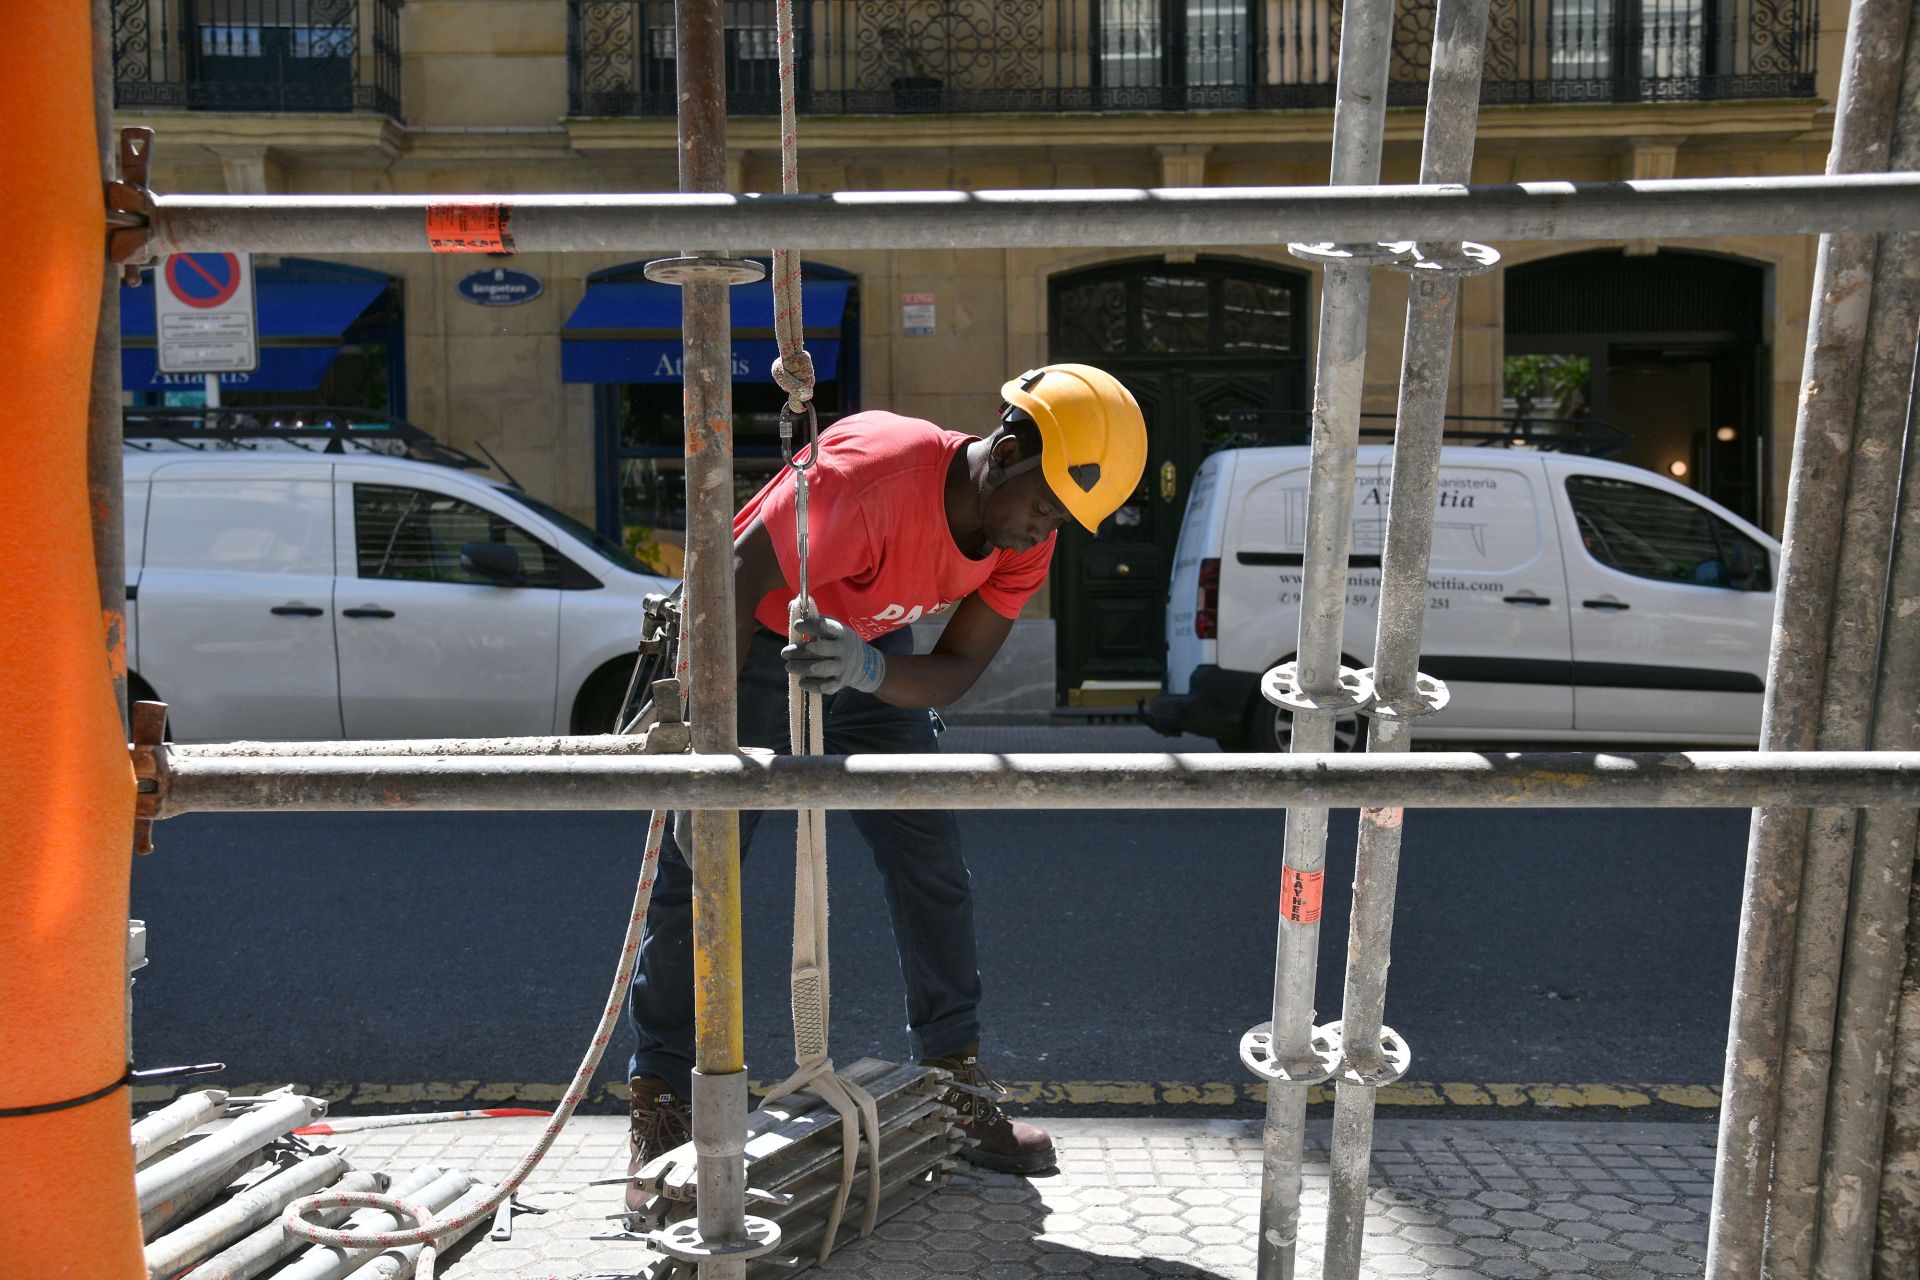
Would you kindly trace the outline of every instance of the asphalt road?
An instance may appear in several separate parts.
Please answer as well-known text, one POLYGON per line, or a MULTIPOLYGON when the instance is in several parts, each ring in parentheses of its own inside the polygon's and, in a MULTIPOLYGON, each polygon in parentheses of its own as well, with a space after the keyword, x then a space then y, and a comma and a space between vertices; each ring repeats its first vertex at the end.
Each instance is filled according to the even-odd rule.
MULTIPOLYGON (((571 1076, 611 975, 644 833, 644 814, 206 815, 167 821, 133 875, 134 914, 149 922, 151 963, 135 987, 135 1045, 140 1066, 222 1058, 229 1082, 301 1081, 360 1109, 533 1100, 571 1076)), ((1576 1084, 1605 1102, 1607 1086, 1719 1085, 1747 821, 1747 811, 1424 811, 1408 815, 1387 1019, 1413 1046, 1412 1081, 1446 1084, 1454 1102, 1503 1098, 1538 1116, 1538 1099, 1464 1085, 1576 1084)), ((982 812, 961 816, 976 885, 990 1068, 1005 1080, 1048 1083, 1055 1105, 1256 1114, 1236 1052, 1241 1032, 1268 1017, 1282 832, 1278 813, 982 812)), ((900 978, 877 878, 851 823, 836 816, 831 828, 835 1059, 904 1054, 900 978)), ((779 1078, 790 1059, 786 982, 792 886, 791 819, 767 820, 747 869, 748 1056, 755 1078, 779 1078)), ((1336 815, 1329 858, 1318 999, 1322 1020, 1338 1017, 1355 833, 1352 813, 1336 815)), ((1633 1119, 1707 1117, 1650 1090, 1633 1119)), ((1032 749, 1035 741, 985 738, 958 732, 952 749, 1032 749)), ((601 1080, 624 1078, 625 1029, 602 1069, 601 1080)), ((1128 730, 1077 742, 1158 746, 1128 730)))

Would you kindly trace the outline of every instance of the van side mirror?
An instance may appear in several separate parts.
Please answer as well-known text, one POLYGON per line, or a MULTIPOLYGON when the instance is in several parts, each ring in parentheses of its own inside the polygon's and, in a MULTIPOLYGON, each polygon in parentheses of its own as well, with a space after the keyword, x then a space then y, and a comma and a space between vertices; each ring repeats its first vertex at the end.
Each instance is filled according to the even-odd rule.
POLYGON ((1722 569, 1726 585, 1739 591, 1765 591, 1769 586, 1766 561, 1749 542, 1742 538, 1733 540, 1728 546, 1722 569))
POLYGON ((460 551, 460 562, 463 568, 477 574, 498 586, 520 585, 521 571, 518 553, 513 547, 498 543, 474 541, 463 544, 460 551))

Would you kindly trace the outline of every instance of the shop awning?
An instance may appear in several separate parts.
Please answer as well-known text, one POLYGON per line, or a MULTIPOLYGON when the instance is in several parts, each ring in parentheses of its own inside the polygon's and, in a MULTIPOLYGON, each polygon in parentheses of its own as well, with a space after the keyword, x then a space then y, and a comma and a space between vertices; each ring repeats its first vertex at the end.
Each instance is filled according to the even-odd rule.
MULTIPOLYGON (((668 383, 682 380, 681 295, 678 287, 647 282, 592 282, 563 328, 562 367, 564 381, 591 383, 668 383)), ((771 366, 778 353, 773 330, 772 284, 764 282, 731 290, 733 379, 744 382, 771 382, 771 366)), ((807 319, 806 344, 820 381, 836 377, 846 299, 853 281, 846 279, 807 279, 802 286, 804 313, 807 319)))
MULTIPOLYGON (((252 390, 303 391, 316 389, 341 350, 344 334, 386 291, 388 284, 376 280, 317 283, 280 282, 257 276, 255 288, 260 355, 260 366, 250 373, 221 374, 222 385, 252 390)), ((203 375, 158 373, 153 292, 151 284, 140 288, 121 286, 122 388, 131 392, 200 386, 203 375)))

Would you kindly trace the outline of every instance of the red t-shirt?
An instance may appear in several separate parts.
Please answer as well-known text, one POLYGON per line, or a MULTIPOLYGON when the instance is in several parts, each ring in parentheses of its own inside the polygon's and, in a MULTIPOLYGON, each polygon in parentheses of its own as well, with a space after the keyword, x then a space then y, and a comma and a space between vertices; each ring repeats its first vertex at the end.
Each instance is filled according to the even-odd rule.
MULTIPOLYGON (((846 622, 866 641, 938 613, 975 592, 998 613, 1012 619, 1047 577, 1055 537, 1023 552, 995 549, 978 561, 960 552, 945 518, 945 483, 952 457, 973 439, 923 420, 875 411, 850 415, 821 435, 819 460, 809 471, 809 586, 820 613, 846 622)), ((757 516, 765 525, 788 586, 765 597, 756 608, 756 619, 778 635, 787 634, 789 604, 798 587, 794 473, 785 468, 747 503, 734 520, 736 538, 757 516)))

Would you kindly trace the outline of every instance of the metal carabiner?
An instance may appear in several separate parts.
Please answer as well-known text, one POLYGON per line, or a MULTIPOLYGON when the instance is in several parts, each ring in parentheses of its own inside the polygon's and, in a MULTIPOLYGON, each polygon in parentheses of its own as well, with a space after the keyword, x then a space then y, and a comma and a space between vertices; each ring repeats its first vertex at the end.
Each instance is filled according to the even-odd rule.
POLYGON ((804 413, 808 430, 807 444, 804 448, 805 461, 799 461, 793 445, 795 420, 799 415, 793 409, 791 403, 784 405, 780 411, 778 427, 782 458, 784 466, 797 472, 804 472, 811 469, 817 459, 819 431, 814 405, 809 399, 804 405, 804 413))

